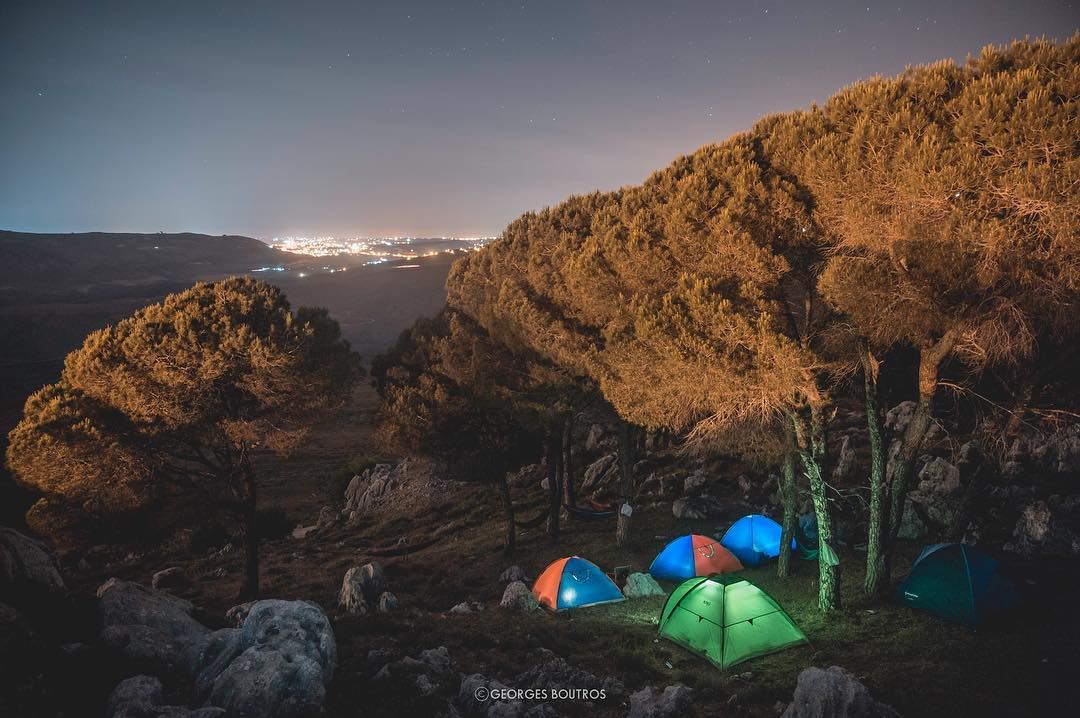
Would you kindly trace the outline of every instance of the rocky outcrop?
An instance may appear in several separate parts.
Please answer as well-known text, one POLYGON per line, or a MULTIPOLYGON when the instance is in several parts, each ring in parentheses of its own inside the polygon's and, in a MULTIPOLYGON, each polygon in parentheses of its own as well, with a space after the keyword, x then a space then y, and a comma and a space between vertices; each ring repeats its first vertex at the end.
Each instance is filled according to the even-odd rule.
POLYGON ((889 706, 875 701, 867 689, 851 673, 839 666, 832 666, 827 669, 811 667, 800 672, 792 701, 784 712, 782 718, 896 718, 899 714, 889 706))
POLYGON ((536 599, 525 583, 518 581, 514 581, 507 585, 500 603, 500 607, 518 611, 526 612, 538 608, 538 604, 536 599))
POLYGON ((1063 499, 1056 494, 1045 500, 1037 500, 1024 505, 1013 531, 1014 540, 1005 546, 1006 550, 1023 554, 1038 553, 1063 556, 1080 555, 1080 496, 1074 496, 1063 499))
POLYGON ((43 545, 11 528, 0 527, 0 589, 7 600, 11 600, 15 597, 25 597, 29 602, 39 597, 58 596, 66 594, 66 588, 59 571, 59 565, 54 555, 43 545))
POLYGON ((586 468, 580 490, 584 494, 592 493, 602 488, 615 485, 618 479, 618 463, 616 454, 610 453, 596 460, 586 468))
POLYGON ((623 594, 628 598, 639 598, 651 596, 662 596, 667 594, 663 590, 651 575, 643 573, 631 573, 622 589, 623 594))
POLYGON ((240 629, 224 629, 215 633, 201 654, 196 681, 196 692, 208 706, 223 708, 229 716, 240 718, 301 718, 321 713, 328 686, 336 669, 337 661, 336 641, 329 621, 322 609, 312 602, 300 601, 265 600, 254 603, 240 629))
POLYGON ((136 583, 113 578, 100 587, 97 592, 102 629, 98 638, 99 643, 106 652, 131 663, 144 672, 154 672, 179 668, 191 671, 193 657, 211 632, 193 617, 193 607, 190 602, 162 591, 158 591, 136 583))
POLYGON ((124 680, 114 689, 108 700, 106 714, 112 718, 221 718, 227 714, 222 708, 208 707, 194 709, 178 706, 164 705, 162 681, 152 676, 139 675, 124 680))
POLYGON ((365 615, 377 607, 386 587, 385 575, 381 566, 378 562, 372 562, 362 566, 349 569, 344 576, 339 596, 339 606, 348 613, 356 615, 365 615))
POLYGON ((352 478, 345 492, 345 507, 343 512, 349 519, 354 519, 366 513, 381 502, 399 484, 399 473, 392 464, 379 464, 352 478))
POLYGON ((630 695, 630 709, 627 718, 673 718, 687 714, 692 707, 692 689, 682 684, 673 684, 660 691, 653 687, 648 686, 630 695))
POLYGON ((675 500, 672 505, 672 513, 676 518, 685 519, 704 519, 722 514, 725 507, 720 500, 710 496, 696 496, 692 497, 683 497, 675 500))

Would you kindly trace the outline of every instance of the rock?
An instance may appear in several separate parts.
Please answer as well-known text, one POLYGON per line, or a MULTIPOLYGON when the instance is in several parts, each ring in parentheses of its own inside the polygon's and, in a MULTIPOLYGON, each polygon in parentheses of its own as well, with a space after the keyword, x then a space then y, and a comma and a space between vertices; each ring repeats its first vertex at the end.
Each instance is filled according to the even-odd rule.
POLYGON ((510 701, 494 700, 490 697, 493 692, 507 689, 506 685, 494 679, 487 678, 477 673, 464 677, 460 684, 457 700, 457 704, 465 716, 495 716, 511 718, 524 715, 524 708, 521 701, 510 701))
POLYGON ((420 674, 416 679, 415 684, 420 695, 426 696, 431 695, 438 690, 437 686, 431 682, 430 678, 425 674, 420 674))
POLYGON ((709 496, 699 496, 697 497, 683 497, 675 500, 672 504, 672 513, 676 518, 687 519, 703 519, 722 514, 725 506, 716 498, 709 496))
POLYGON ((36 666, 45 653, 45 645, 36 631, 24 615, 14 608, 4 603, 0 603, 0 676, 6 678, 16 673, 36 666))
POLYGON ((500 603, 501 607, 523 612, 533 610, 539 607, 535 597, 524 583, 520 581, 514 581, 507 585, 500 603))
POLYGON ((291 538, 299 540, 304 539, 314 534, 320 528, 316 525, 310 525, 306 526, 298 526, 293 529, 291 533, 291 538))
POLYGON ((163 705, 163 689, 160 680, 150 676, 139 675, 126 679, 116 686, 107 702, 107 715, 111 718, 217 718, 227 715, 222 708, 208 707, 193 709, 183 707, 163 705))
POLYGON ((800 672, 792 701, 783 714, 783 718, 896 718, 899 714, 889 706, 876 702, 865 687, 849 672, 838 666, 832 666, 827 669, 811 667, 800 672))
POLYGON ((553 690, 567 688, 592 691, 604 690, 607 700, 616 699, 624 693, 623 685, 617 680, 612 678, 601 679, 589 672, 572 666, 564 659, 548 649, 540 647, 536 651, 532 666, 514 678, 511 684, 517 688, 528 688, 553 690))
POLYGON ((853 477, 858 468, 857 463, 857 454, 855 450, 851 445, 851 436, 845 435, 842 440, 838 458, 832 474, 833 479, 842 481, 853 477))
POLYGON ((525 571, 515 564, 502 571, 498 580, 502 583, 517 581, 526 582, 530 580, 525 571))
POLYGON ((255 603, 252 601, 248 601, 232 607, 226 611, 225 617, 236 627, 240 627, 250 611, 251 606, 255 603))
POLYGON ((598 459, 585 469, 583 482, 580 489, 582 493, 592 493, 603 486, 616 480, 618 476, 617 455, 612 453, 598 459))
POLYGON ((605 431, 603 426, 599 424, 592 424, 586 436, 584 446, 586 451, 591 452, 599 451, 602 447, 605 437, 605 431))
POLYGON ((1039 466, 1056 473, 1077 473, 1080 469, 1080 422, 1065 427, 1047 436, 1041 435, 1034 437, 1030 440, 1031 447, 1030 452, 1031 457, 1039 466))
POLYGON ((377 606, 380 598, 386 587, 385 575, 381 566, 378 562, 372 562, 360 567, 352 568, 345 574, 339 596, 339 605, 350 614, 365 615, 372 608, 377 606))
POLYGON ((383 592, 380 596, 378 602, 377 609, 379 613, 388 614, 394 612, 398 606, 398 600, 394 594, 389 592, 383 592))
POLYGON ((541 463, 535 463, 524 466, 516 472, 509 473, 507 476, 508 483, 513 487, 518 488, 523 488, 534 487, 546 481, 547 473, 546 466, 541 463))
POLYGON ((655 580, 652 576, 644 573, 631 573, 628 577, 622 591, 627 598, 635 598, 666 595, 664 591, 655 580))
POLYGON ((177 588, 189 585, 190 581, 183 568, 178 566, 167 568, 153 574, 151 584, 154 589, 177 588))
POLYGON ((180 667, 190 671, 192 667, 191 656, 209 636, 210 631, 192 617, 193 607, 191 603, 166 592, 153 589, 136 583, 111 578, 97 590, 102 628, 98 638, 102 647, 118 656, 134 661, 144 670, 153 671, 180 667))
POLYGON ((476 602, 469 602, 465 601, 456 605, 450 609, 449 613, 456 614, 463 614, 476 612, 484 610, 483 604, 476 602))
POLYGON ((452 670, 453 663, 446 646, 440 646, 436 648, 423 651, 420 655, 419 661, 436 673, 446 673, 452 670))
POLYGON ((682 684, 673 684, 665 688, 662 692, 650 686, 631 694, 628 718, 673 718, 687 714, 692 707, 692 689, 682 684))
POLYGON ((1010 550, 1023 554, 1038 553, 1063 556, 1080 555, 1080 497, 1072 497, 1062 500, 1055 495, 1046 500, 1039 500, 1026 504, 1021 511, 1013 532, 1015 541, 1008 546, 1010 550))
POLYGON ((394 465, 388 464, 379 464, 353 477, 346 490, 344 513, 353 518, 368 512, 396 487, 398 483, 398 476, 394 465))
POLYGON ((336 642, 328 618, 316 604, 304 601, 264 600, 253 603, 241 629, 225 629, 221 632, 219 658, 205 665, 197 680, 208 692, 207 705, 219 707, 235 718, 300 718, 322 713, 326 691, 337 665, 336 642), (214 670, 222 664, 223 668, 215 677, 214 670), (220 659, 235 654, 231 660, 220 659))
POLYGON ((708 477, 704 474, 699 472, 695 472, 686 477, 683 482, 683 490, 685 494, 690 495, 696 493, 705 486, 708 481, 708 477))
POLYGON ((925 523, 919 515, 914 503, 911 498, 907 498, 905 503, 905 507, 898 532, 898 537, 902 539, 920 539, 925 537, 928 532, 928 528, 925 523))
POLYGON ((330 506, 323 506, 320 510, 316 524, 316 528, 323 529, 333 525, 338 519, 339 513, 330 506))
POLYGON ((960 488, 960 470, 943 458, 935 457, 923 466, 918 475, 919 483, 917 488, 919 492, 943 495, 950 495, 956 493, 960 488))
MULTIPOLYGON (((21 603, 23 599, 31 602, 40 598, 51 598, 66 595, 66 588, 59 571, 59 565, 54 555, 41 544, 11 528, 0 527, 0 589, 6 600, 16 603, 21 603)), ((26 609, 30 606, 19 606, 26 609)))

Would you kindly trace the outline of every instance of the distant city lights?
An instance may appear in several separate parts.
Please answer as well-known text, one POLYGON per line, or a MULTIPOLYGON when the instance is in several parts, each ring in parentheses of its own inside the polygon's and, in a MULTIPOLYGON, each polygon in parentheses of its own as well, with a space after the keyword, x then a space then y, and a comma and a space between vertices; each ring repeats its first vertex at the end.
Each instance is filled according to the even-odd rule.
POLYGON ((377 238, 321 236, 285 236, 262 240, 270 246, 281 251, 317 257, 352 255, 368 255, 376 258, 371 263, 393 259, 413 259, 418 257, 438 255, 443 252, 458 250, 471 251, 494 239, 494 237, 381 237, 377 238))

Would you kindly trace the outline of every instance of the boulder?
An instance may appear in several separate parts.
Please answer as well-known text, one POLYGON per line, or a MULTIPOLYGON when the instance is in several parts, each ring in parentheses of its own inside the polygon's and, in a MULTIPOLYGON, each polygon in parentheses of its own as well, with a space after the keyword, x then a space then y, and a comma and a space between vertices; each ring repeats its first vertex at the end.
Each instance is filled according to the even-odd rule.
POLYGON ((345 506, 342 513, 352 520, 366 513, 376 506, 399 485, 401 473, 400 468, 390 464, 377 464, 352 478, 345 492, 345 506))
POLYGON ((14 608, 6 604, 0 603, 0 676, 7 678, 21 671, 37 668, 39 660, 45 655, 45 644, 25 616, 14 608))
POLYGON ((316 526, 319 529, 324 529, 334 524, 338 519, 340 512, 335 511, 331 506, 322 506, 317 519, 316 526))
POLYGON ((953 495, 960 489, 960 469, 941 457, 935 457, 924 465, 918 475, 919 482, 917 487, 918 491, 925 494, 929 493, 941 495, 953 495))
POLYGON ((673 684, 660 691, 650 686, 631 694, 628 718, 673 718, 687 714, 692 708, 692 689, 682 684, 673 684))
POLYGON ((618 475, 617 454, 611 453, 598 459, 586 468, 580 491, 584 493, 591 493, 617 479, 618 475))
POLYGON ((163 591, 152 589, 133 582, 112 578, 98 588, 98 609, 102 627, 98 638, 101 646, 115 655, 133 661, 143 669, 152 671, 175 668, 192 669, 191 656, 207 638, 211 631, 193 618, 193 607, 191 603, 163 591))
POLYGON ((1080 495, 1063 499, 1055 495, 1045 500, 1037 500, 1024 505, 1013 531, 1014 541, 1006 546, 1007 549, 1023 554, 1040 553, 1050 555, 1069 556, 1080 555, 1080 495))
POLYGON ((708 477, 704 473, 698 472, 694 472, 686 477, 683 482, 683 490, 685 494, 690 495, 695 494, 705 487, 708 481, 708 477))
POLYGON ((10 528, 0 526, 0 590, 8 601, 24 597, 28 602, 40 598, 66 595, 66 588, 59 571, 59 565, 54 555, 40 543, 10 528))
POLYGON ((1030 456, 1039 466, 1056 473, 1075 473, 1080 472, 1080 422, 1065 427, 1049 435, 1040 435, 1030 440, 1030 456))
POLYGON ((567 661, 547 648, 537 648, 531 666, 513 679, 512 684, 515 688, 528 688, 553 690, 562 689, 574 689, 605 692, 606 700, 616 700, 625 693, 622 684, 615 678, 599 678, 594 674, 571 665, 567 661))
POLYGON ((526 585, 526 584, 520 581, 514 581, 507 585, 500 603, 501 607, 524 612, 533 610, 538 607, 538 603, 535 597, 526 585))
POLYGON ((385 576, 381 565, 377 562, 372 562, 362 566, 349 569, 345 574, 339 596, 339 605, 350 614, 363 615, 378 605, 379 599, 385 590, 386 586, 385 576))
POLYGON ((638 598, 652 596, 662 596, 667 594, 663 590, 651 575, 644 573, 630 573, 622 590, 623 594, 628 598, 638 598))
POLYGON ((502 583, 517 581, 526 582, 530 580, 526 572, 517 565, 512 565, 500 573, 498 580, 502 583))
POLYGON ((116 686, 108 700, 106 714, 112 718, 218 718, 227 715, 223 709, 215 707, 206 707, 194 709, 183 707, 163 705, 163 688, 160 680, 150 676, 139 675, 126 679, 116 686))
POLYGON ((782 718, 893 718, 898 716, 897 712, 887 705, 876 702, 865 687, 848 671, 838 666, 832 666, 827 669, 812 667, 803 670, 799 676, 792 701, 784 712, 782 718))
POLYGON ((178 588, 186 586, 190 584, 190 580, 182 567, 176 566, 164 569, 153 574, 151 584, 154 589, 178 588))
POLYGON ((503 718, 512 718, 524 716, 524 707, 521 701, 510 701, 494 700, 490 698, 492 692, 507 689, 506 685, 494 679, 487 678, 480 674, 476 673, 464 677, 460 683, 457 701, 457 705, 465 716, 487 716, 503 718))
POLYGON ((897 536, 902 539, 920 539, 925 537, 928 532, 928 528, 920 516, 911 498, 907 498, 905 504, 905 506, 897 536))
POLYGON ((219 646, 214 658, 204 653, 203 670, 199 673, 197 685, 207 694, 206 704, 224 709, 228 715, 238 718, 301 718, 322 713, 326 691, 337 665, 336 641, 329 621, 324 612, 314 603, 303 601, 263 600, 254 603, 240 629, 225 629, 214 634, 219 646))
POLYGON ((247 616, 254 602, 250 601, 234 606, 227 610, 225 615, 226 619, 236 627, 240 627, 247 616))
POLYGON ((398 600, 394 594, 390 592, 383 592, 380 596, 378 601, 377 608, 378 612, 384 614, 394 613, 398 607, 398 600))
POLYGON ((316 525, 301 526, 297 525, 292 531, 290 536, 294 539, 301 540, 313 535, 318 531, 319 527, 316 525))

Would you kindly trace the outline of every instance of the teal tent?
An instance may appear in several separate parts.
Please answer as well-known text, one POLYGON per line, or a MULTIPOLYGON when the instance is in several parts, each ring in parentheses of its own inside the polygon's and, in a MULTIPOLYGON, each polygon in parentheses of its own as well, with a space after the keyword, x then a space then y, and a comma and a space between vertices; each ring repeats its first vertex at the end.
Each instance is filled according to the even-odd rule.
POLYGON ((1019 597, 1015 585, 1001 573, 998 562, 986 553, 972 546, 960 543, 942 543, 926 547, 917 559, 899 588, 898 597, 901 602, 953 622, 975 627, 994 615, 1016 604, 1019 597))

